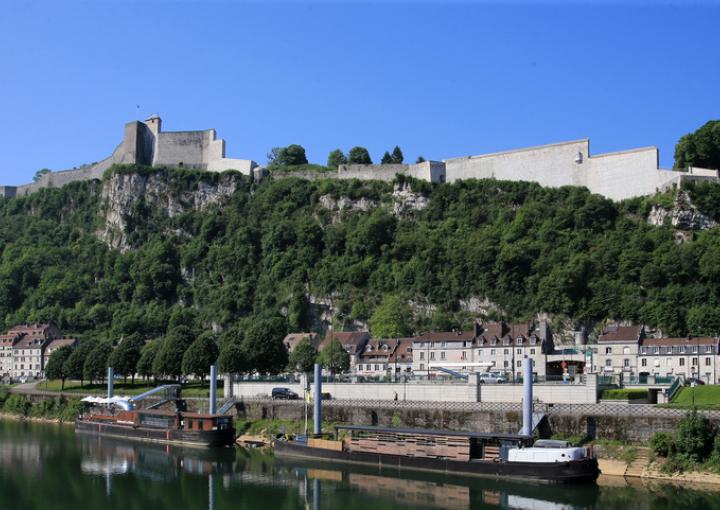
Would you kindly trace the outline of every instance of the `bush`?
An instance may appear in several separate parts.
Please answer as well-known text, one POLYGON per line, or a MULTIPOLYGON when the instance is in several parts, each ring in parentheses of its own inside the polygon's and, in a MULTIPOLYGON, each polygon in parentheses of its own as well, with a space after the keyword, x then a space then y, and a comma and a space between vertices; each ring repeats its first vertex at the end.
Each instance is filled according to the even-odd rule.
POLYGON ((637 389, 604 389, 601 395, 601 399, 616 400, 622 400, 645 399, 649 396, 647 390, 637 389))
POLYGON ((653 452, 657 455, 663 457, 670 457, 676 451, 672 434, 667 432, 656 432, 652 437, 650 441, 650 445, 653 452))
POLYGON ((698 415, 695 411, 691 411, 678 423, 677 432, 676 445, 678 453, 683 454, 696 461, 701 461, 707 458, 713 445, 713 441, 714 431, 709 421, 704 416, 698 415))
POLYGON ((32 405, 25 397, 21 395, 13 394, 6 400, 3 409, 6 412, 19 415, 26 416, 28 415, 31 409, 32 405))
POLYGON ((69 422, 73 421, 83 412, 88 408, 88 404, 84 403, 77 399, 70 399, 66 404, 59 414, 59 419, 64 422, 69 422))

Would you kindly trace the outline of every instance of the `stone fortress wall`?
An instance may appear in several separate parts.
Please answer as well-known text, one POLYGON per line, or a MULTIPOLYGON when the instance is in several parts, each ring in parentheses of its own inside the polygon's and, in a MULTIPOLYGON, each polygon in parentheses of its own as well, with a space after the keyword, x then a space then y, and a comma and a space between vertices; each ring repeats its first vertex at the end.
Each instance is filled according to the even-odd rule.
POLYGON ((657 147, 648 147, 591 156, 589 140, 585 139, 482 155, 453 158, 442 161, 427 161, 415 164, 387 165, 341 165, 335 171, 268 171, 250 160, 225 158, 225 141, 217 138, 215 130, 167 132, 162 131, 160 117, 152 116, 143 122, 135 121, 126 124, 123 140, 110 157, 98 163, 76 169, 45 174, 35 183, 19 186, 0 186, 0 197, 24 196, 45 187, 58 187, 73 181, 99 179, 112 164, 139 164, 188 168, 220 172, 228 170, 236 170, 257 180, 271 174, 277 177, 295 177, 312 180, 326 178, 392 181, 398 173, 430 182, 454 182, 459 180, 492 178, 503 180, 535 182, 546 187, 583 186, 593 192, 616 201, 639 196, 650 195, 689 180, 718 180, 720 176, 717 169, 688 168, 685 172, 660 169, 657 147))

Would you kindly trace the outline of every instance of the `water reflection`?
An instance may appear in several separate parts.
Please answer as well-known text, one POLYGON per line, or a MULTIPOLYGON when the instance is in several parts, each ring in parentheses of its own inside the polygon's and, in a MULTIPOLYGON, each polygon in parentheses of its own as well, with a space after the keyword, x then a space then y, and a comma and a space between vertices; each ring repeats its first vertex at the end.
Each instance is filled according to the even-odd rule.
POLYGON ((516 482, 507 482, 388 469, 275 459, 261 452, 230 449, 214 450, 176 447, 86 436, 76 436, 71 428, 0 422, 0 507, 4 509, 150 508, 154 510, 256 508, 265 510, 315 509, 372 510, 406 508, 463 510, 481 508, 563 510, 608 509, 672 509, 677 508, 720 509, 720 497, 713 493, 668 485, 629 484, 620 479, 601 480, 601 484, 563 487, 516 482))

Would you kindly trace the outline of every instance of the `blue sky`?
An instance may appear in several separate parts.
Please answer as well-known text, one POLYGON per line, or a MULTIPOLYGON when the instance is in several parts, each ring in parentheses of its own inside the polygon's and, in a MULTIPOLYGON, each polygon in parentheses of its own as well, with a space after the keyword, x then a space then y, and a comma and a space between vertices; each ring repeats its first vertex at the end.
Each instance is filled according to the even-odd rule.
POLYGON ((227 157, 251 158, 263 164, 269 148, 298 142, 306 147, 310 161, 325 163, 329 150, 364 145, 375 159, 398 143, 412 162, 418 155, 438 159, 590 137, 592 154, 650 145, 659 146, 662 166, 671 167, 674 144, 680 136, 720 116, 720 4, 712 2, 613 3, 527 2, 307 2, 135 1, 7 2, 0 12, 0 110, 4 118, 0 126, 0 184, 28 183, 38 168, 64 169, 105 158, 121 140, 124 122, 160 113, 165 131, 215 128, 227 142, 227 157))

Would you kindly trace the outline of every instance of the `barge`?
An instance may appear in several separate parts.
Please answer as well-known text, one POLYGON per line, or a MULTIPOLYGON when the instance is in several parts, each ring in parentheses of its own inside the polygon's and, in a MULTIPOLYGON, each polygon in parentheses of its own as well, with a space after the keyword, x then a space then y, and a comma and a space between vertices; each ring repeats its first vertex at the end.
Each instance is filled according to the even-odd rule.
POLYGON ((533 441, 532 436, 475 433, 469 432, 353 426, 337 426, 336 439, 278 440, 274 441, 274 452, 279 456, 374 465, 379 467, 431 471, 505 479, 521 479, 549 483, 590 482, 595 481, 599 474, 598 464, 591 448, 573 447, 568 442, 544 440, 533 441))
MULTIPOLYGON (((108 398, 94 397, 87 397, 82 400, 90 404, 89 408, 75 420, 75 432, 119 438, 166 443, 174 443, 191 446, 212 447, 232 446, 235 442, 235 431, 232 417, 224 414, 223 409, 216 413, 214 393, 211 389, 210 412, 205 414, 188 412, 186 401, 180 398, 180 385, 166 385, 158 387, 135 397, 116 397, 112 395, 112 385, 108 384, 108 398), (163 395, 160 401, 146 408, 136 409, 136 404, 152 395, 163 395), (174 405, 174 409, 160 409, 167 404, 174 405)), ((108 378, 112 381, 112 370, 108 378)))

